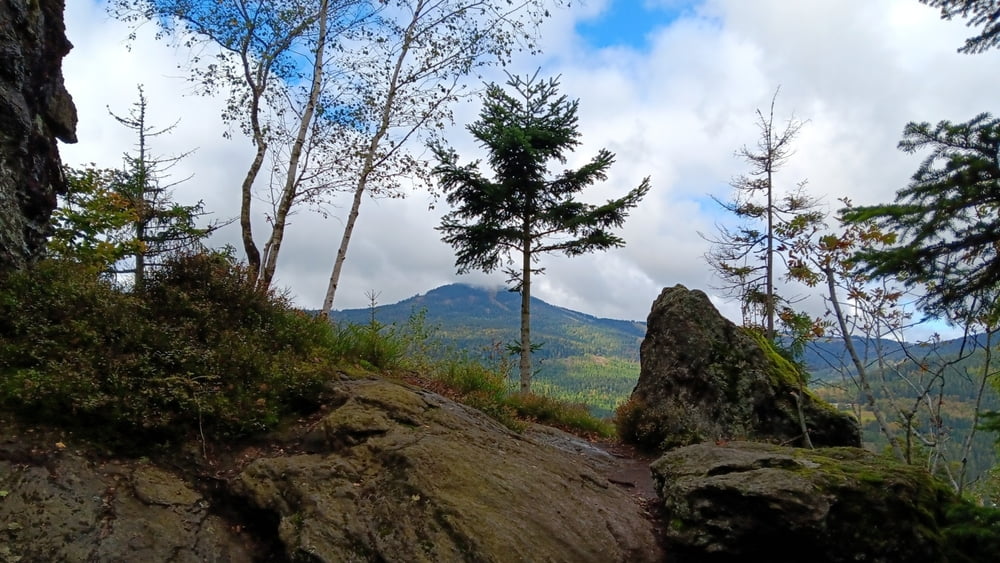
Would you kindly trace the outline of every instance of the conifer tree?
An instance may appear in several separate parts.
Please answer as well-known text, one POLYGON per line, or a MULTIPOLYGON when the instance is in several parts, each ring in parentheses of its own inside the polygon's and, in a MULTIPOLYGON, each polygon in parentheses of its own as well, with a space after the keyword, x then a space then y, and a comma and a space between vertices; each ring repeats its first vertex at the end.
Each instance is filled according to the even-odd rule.
POLYGON ((1000 47, 1000 1, 994 0, 920 0, 920 2, 930 6, 940 8, 942 19, 949 20, 957 16, 967 20, 966 25, 970 27, 982 26, 982 30, 978 35, 966 39, 965 45, 958 50, 962 53, 975 54, 984 52, 991 48, 1000 47))
POLYGON ((820 225, 825 215, 816 209, 818 203, 804 191, 805 182, 799 182, 793 190, 780 190, 774 177, 792 155, 791 145, 804 123, 791 118, 783 128, 775 123, 774 107, 777 96, 776 92, 767 115, 757 109, 759 136, 756 148, 744 146, 735 154, 750 165, 750 172, 733 180, 734 195, 731 201, 716 201, 741 222, 737 227, 719 226, 719 233, 714 237, 704 237, 713 245, 705 258, 723 284, 719 288, 740 301, 745 324, 762 327, 767 337, 773 340, 776 334, 775 323, 783 299, 776 293, 777 259, 787 259, 787 242, 820 225))
POLYGON ((479 173, 479 161, 460 166, 456 151, 438 146, 433 147, 439 163, 432 171, 453 210, 444 217, 438 229, 443 233, 443 240, 456 248, 458 273, 479 270, 490 272, 502 267, 521 296, 520 341, 515 345, 519 354, 520 392, 530 393, 531 377, 530 303, 532 275, 544 272, 535 266, 541 254, 555 252, 573 256, 625 245, 625 241, 611 230, 622 226, 630 209, 636 206, 650 189, 648 178, 621 198, 596 206, 573 199, 580 191, 606 178, 615 156, 604 148, 583 167, 550 177, 547 167, 550 161, 565 163, 571 150, 580 144, 577 113, 578 103, 558 94, 558 79, 540 80, 537 73, 529 77, 508 76, 509 92, 497 84, 488 84, 480 119, 467 128, 489 153, 487 160, 496 177, 491 180, 479 173))
POLYGON ((182 250, 195 247, 219 225, 214 224, 206 228, 198 228, 195 223, 199 216, 204 215, 202 202, 192 205, 182 205, 172 200, 171 188, 180 182, 164 183, 165 171, 190 154, 190 152, 171 157, 153 157, 148 146, 150 138, 169 133, 175 125, 159 129, 152 128, 146 121, 147 101, 141 85, 139 89, 139 100, 134 104, 127 117, 111 114, 118 122, 137 133, 136 152, 124 154, 125 165, 113 187, 116 192, 127 199, 135 214, 134 219, 130 225, 137 248, 132 257, 132 265, 117 270, 117 273, 132 273, 135 290, 141 290, 149 268, 158 266, 163 258, 182 250))
POLYGON ((993 296, 1000 285, 1000 132, 1000 120, 984 113, 965 123, 953 124, 945 120, 932 127, 929 123, 909 123, 899 144, 901 150, 912 153, 926 149, 932 150, 914 174, 909 185, 896 193, 895 203, 846 209, 844 219, 851 223, 874 222, 884 229, 898 234, 899 239, 888 247, 863 249, 855 257, 874 276, 898 276, 906 285, 926 285, 927 289, 921 303, 931 312, 966 317, 968 306, 995 307, 993 296))

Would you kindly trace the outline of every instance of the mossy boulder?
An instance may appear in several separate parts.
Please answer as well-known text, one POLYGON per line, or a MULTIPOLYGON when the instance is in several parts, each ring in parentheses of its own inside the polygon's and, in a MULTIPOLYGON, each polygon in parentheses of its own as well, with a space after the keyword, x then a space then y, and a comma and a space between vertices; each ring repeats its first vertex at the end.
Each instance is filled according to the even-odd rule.
POLYGON ((994 514, 991 523, 978 522, 967 512, 972 509, 946 486, 919 467, 904 465, 857 448, 798 449, 760 443, 732 442, 725 445, 698 444, 669 451, 650 466, 664 507, 666 549, 676 563, 746 561, 836 563, 861 561, 887 563, 910 561, 955 563, 989 560, 1000 536, 1000 517, 994 514), (974 527, 979 541, 967 541, 974 527))
POLYGON ((289 559, 315 561, 456 561, 501 562, 659 561, 662 557, 653 530, 642 509, 627 491, 610 483, 587 457, 512 432, 481 413, 426 391, 379 380, 341 383, 334 409, 300 439, 305 451, 299 455, 258 459, 247 467, 232 484, 232 493, 277 516, 279 533, 289 559))
POLYGON ((719 314, 705 293, 679 285, 663 290, 653 305, 647 321, 647 333, 640 348, 641 368, 639 380, 629 400, 619 411, 619 431, 624 440, 658 451, 701 442, 740 439, 800 445, 804 443, 802 427, 804 423, 815 446, 860 446, 860 431, 852 415, 839 412, 806 389, 803 374, 777 352, 769 342, 752 331, 739 327, 719 314))

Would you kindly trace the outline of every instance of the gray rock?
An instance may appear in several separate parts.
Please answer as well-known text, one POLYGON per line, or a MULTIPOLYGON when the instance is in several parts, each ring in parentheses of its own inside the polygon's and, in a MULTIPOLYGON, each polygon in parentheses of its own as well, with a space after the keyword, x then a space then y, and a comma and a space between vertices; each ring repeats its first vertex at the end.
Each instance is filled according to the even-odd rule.
POLYGON ((946 507, 959 500, 951 491, 920 468, 896 463, 858 448, 798 449, 758 443, 732 442, 724 446, 701 444, 670 450, 651 466, 665 510, 667 551, 677 563, 745 561, 836 563, 859 561, 889 563, 909 561, 935 562, 949 560, 941 540, 946 507))
POLYGON ((63 84, 61 61, 72 47, 65 35, 63 16, 64 0, 10 0, 0 3, 0 269, 20 267, 38 255, 45 241, 48 220, 56 204, 56 196, 65 189, 56 139, 75 143, 76 113, 72 100, 63 84))
POLYGON ((856 422, 849 414, 839 412, 800 385, 802 375, 794 366, 778 354, 766 340, 722 317, 703 292, 679 286, 664 289, 653 305, 647 321, 647 334, 640 348, 641 364, 640 377, 628 403, 618 413, 619 430, 625 440, 650 449, 664 451, 670 448, 701 442, 740 439, 802 444, 802 432, 796 397, 801 395, 804 419, 814 446, 860 446, 860 432, 856 422))
POLYGON ((233 484, 233 493, 248 499, 254 506, 280 515, 279 533, 290 559, 334 562, 363 561, 590 562, 660 561, 662 557, 650 522, 634 499, 603 477, 593 462, 593 452, 568 452, 565 440, 558 448, 515 434, 480 413, 429 392, 384 381, 361 381, 342 385, 338 406, 316 426, 325 437, 321 447, 315 430, 308 434, 313 454, 258 459, 247 467, 233 484))
POLYGON ((44 452, 35 447, 33 460, 0 461, 0 535, 3 539, 0 561, 62 561, 69 562, 114 561, 238 562, 251 561, 253 555, 247 548, 247 542, 222 519, 209 511, 209 503, 181 479, 167 471, 144 464, 107 462, 95 463, 78 454, 60 450, 50 444, 51 451, 44 452))
POLYGON ((21 426, 0 413, 0 561, 246 561, 567 562, 651 562, 664 560, 658 537, 645 506, 627 489, 608 481, 618 462, 605 452, 559 431, 537 427, 518 435, 477 411, 418 388, 376 379, 333 383, 334 396, 323 415, 232 450, 223 467, 191 459, 191 451, 200 459, 200 448, 181 448, 175 456, 153 462, 108 458, 72 441, 65 430, 21 426))

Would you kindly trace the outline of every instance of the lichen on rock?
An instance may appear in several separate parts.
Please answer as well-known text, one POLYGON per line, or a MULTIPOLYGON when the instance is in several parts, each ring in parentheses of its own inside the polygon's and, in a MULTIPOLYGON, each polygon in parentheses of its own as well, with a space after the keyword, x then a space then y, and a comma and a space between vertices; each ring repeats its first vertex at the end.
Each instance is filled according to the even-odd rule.
POLYGON ((960 546, 948 540, 949 509, 964 501, 920 467, 905 465, 858 448, 826 448, 815 450, 745 442, 730 442, 725 445, 698 444, 670 450, 651 466, 669 525, 664 532, 671 559, 679 563, 745 561, 840 563, 859 561, 890 563, 909 561, 935 562, 977 561, 976 546, 960 546))

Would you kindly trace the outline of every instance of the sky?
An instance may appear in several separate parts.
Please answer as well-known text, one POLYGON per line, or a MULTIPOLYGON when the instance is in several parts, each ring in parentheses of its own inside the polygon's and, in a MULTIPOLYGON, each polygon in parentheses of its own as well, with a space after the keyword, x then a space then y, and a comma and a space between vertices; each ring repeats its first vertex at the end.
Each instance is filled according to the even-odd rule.
MULTIPOLYGON (((708 292, 722 312, 735 319, 739 308, 713 288, 719 285, 703 257, 710 246, 699 233, 711 236, 726 218, 712 198, 730 198, 732 178, 749 171, 735 151, 758 140, 756 110, 767 110, 776 92, 776 121, 803 120, 792 157, 775 178, 779 191, 806 181, 808 191, 833 212, 845 196, 858 205, 890 202, 923 160, 895 148, 907 121, 965 121, 982 112, 999 113, 996 80, 1000 50, 972 56, 955 52, 972 33, 961 20, 941 21, 938 11, 913 0, 588 0, 553 9, 541 32, 541 55, 517 55, 508 72, 560 77, 561 92, 579 101, 580 146, 566 165, 578 167, 604 147, 617 155, 607 181, 584 192, 582 198, 594 204, 623 194, 649 175, 652 189, 620 231, 628 246, 575 258, 553 255, 541 257, 544 276, 535 278, 533 295, 553 304, 605 318, 644 320, 661 289, 679 284, 708 292)), ((66 13, 67 36, 75 47, 62 63, 66 85, 79 111, 78 144, 60 146, 64 164, 118 167, 135 142, 134 134, 117 123, 107 111, 126 114, 142 83, 149 103, 148 120, 159 127, 177 123, 171 133, 152 140, 154 154, 173 155, 195 150, 173 170, 175 178, 192 177, 174 189, 175 199, 184 204, 202 200, 215 219, 238 217, 239 185, 252 155, 251 143, 237 135, 224 139, 220 100, 198 96, 181 68, 191 55, 186 49, 155 40, 153 25, 139 27, 136 41, 128 43, 129 28, 107 16, 101 1, 69 0, 66 13)), ((456 275, 453 250, 435 229, 448 205, 415 191, 402 200, 364 200, 333 308, 367 307, 372 291, 384 305, 454 282, 497 286, 505 284, 504 273, 456 275)), ((346 201, 319 213, 302 210, 290 220, 275 281, 303 308, 320 308, 346 217, 346 201)), ((467 162, 479 156, 464 125, 477 118, 481 103, 475 98, 457 107, 447 138, 467 162)), ((220 230, 208 244, 241 247, 237 223, 220 230)))

